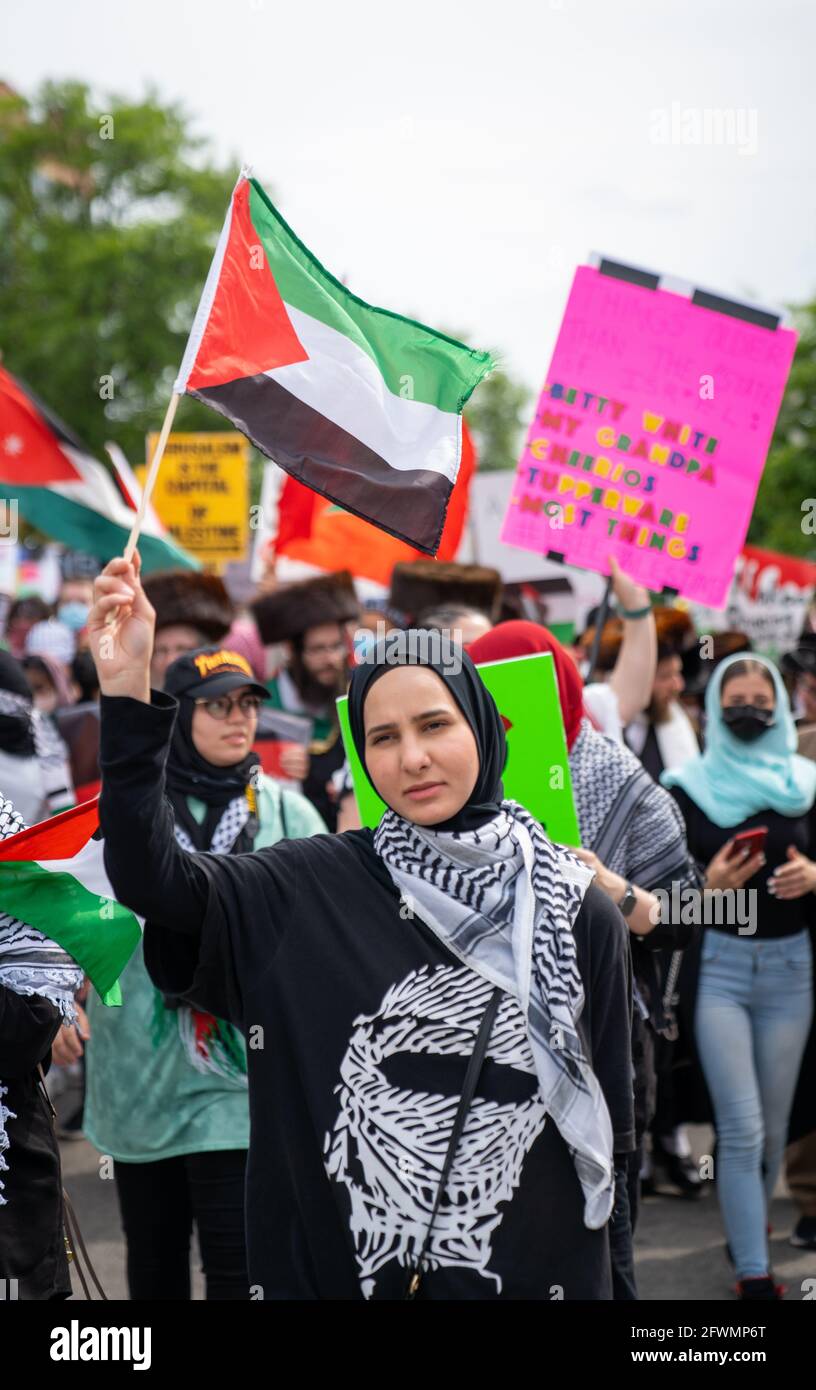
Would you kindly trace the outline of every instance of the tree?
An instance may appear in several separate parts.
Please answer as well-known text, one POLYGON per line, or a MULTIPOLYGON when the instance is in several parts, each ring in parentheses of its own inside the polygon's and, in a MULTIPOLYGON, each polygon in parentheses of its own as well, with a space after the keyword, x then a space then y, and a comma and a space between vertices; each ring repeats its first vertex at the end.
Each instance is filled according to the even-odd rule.
POLYGON ((465 411, 466 420, 475 437, 480 471, 514 468, 518 462, 524 432, 529 424, 528 407, 532 392, 502 370, 497 370, 481 383, 474 393, 465 411))
POLYGON ((816 499, 816 300, 792 311, 799 336, 790 376, 758 493, 748 534, 749 543, 786 553, 816 559, 816 539, 811 528, 813 509, 809 509, 811 518, 809 527, 807 521, 809 511, 802 508, 808 499, 816 499))
MULTIPOLYGON (((30 101, 6 90, 0 96, 0 346, 5 367, 22 378, 102 457, 103 442, 114 437, 134 464, 144 460, 145 435, 161 423, 235 179, 236 168, 220 169, 208 162, 206 143, 193 134, 187 114, 178 106, 161 104, 153 92, 136 104, 114 96, 99 105, 85 84, 47 82, 30 101)), ((183 400, 176 415, 176 428, 213 430, 227 427, 218 415, 195 402, 183 400)))

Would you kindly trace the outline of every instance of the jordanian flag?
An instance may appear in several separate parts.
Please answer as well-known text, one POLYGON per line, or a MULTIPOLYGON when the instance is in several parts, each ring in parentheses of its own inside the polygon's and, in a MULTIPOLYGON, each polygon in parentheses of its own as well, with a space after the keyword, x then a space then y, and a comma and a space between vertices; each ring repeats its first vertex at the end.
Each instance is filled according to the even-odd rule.
POLYGON ((121 1004, 121 995, 118 979, 141 938, 140 918, 113 899, 111 886, 104 870, 102 842, 91 838, 99 823, 96 799, 30 827, 0 842, 0 911, 32 927, 59 944, 87 974, 105 1004, 121 1004))
MULTIPOLYGON (((0 366, 0 503, 0 538, 14 538, 14 517, 9 508, 16 506, 19 515, 49 537, 73 549, 85 551, 105 562, 123 552, 136 513, 137 501, 132 494, 133 480, 114 464, 113 474, 90 454, 79 438, 24 384, 0 366)), ((175 543, 151 517, 147 518, 138 543, 144 572, 168 568, 199 568, 198 563, 175 543)))
POLYGON ((174 389, 210 404, 293 477, 338 505, 424 552, 435 555, 441 537, 448 501, 460 467, 463 405, 493 364, 492 359, 426 326, 360 300, 322 267, 286 224, 256 180, 241 176, 236 186, 174 389))

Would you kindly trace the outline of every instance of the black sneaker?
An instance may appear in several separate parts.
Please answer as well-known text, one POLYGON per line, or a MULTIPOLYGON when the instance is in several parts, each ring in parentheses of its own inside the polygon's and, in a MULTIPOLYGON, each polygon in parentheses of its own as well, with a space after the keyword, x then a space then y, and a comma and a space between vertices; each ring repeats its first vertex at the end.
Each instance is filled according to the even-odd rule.
POLYGON ((680 1157, 667 1151, 660 1143, 656 1141, 653 1145, 651 1157, 654 1167, 662 1169, 669 1181, 679 1189, 684 1198, 695 1200, 703 1196, 704 1184, 694 1160, 690 1155, 680 1157))
POLYGON ((816 1217, 801 1217, 789 1239, 789 1243, 795 1247, 816 1250, 816 1217))
POLYGON ((738 1281, 735 1290, 739 1301, 779 1301, 785 1291, 784 1286, 775 1283, 770 1275, 756 1277, 751 1277, 738 1281))

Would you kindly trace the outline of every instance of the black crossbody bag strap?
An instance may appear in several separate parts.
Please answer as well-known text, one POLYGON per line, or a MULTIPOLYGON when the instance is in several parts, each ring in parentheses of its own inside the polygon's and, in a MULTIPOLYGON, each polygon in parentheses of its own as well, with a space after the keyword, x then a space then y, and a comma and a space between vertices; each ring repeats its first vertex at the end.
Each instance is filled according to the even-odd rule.
POLYGON ((469 1060, 462 1091, 445 1158, 430 1219, 419 1255, 410 1271, 404 1300, 413 1300, 416 1296, 423 1276, 426 1256, 441 1201, 445 1191, 457 1148, 465 1123, 485 1057, 490 1036, 502 993, 499 988, 495 988, 482 1017, 473 1050, 469 1060))

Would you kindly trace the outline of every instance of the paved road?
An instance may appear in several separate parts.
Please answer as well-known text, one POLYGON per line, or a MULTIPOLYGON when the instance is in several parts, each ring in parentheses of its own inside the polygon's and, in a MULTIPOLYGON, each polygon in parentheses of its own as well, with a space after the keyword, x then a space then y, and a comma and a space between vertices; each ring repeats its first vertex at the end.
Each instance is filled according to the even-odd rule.
MULTIPOLYGON (((711 1301, 733 1300, 733 1275, 724 1255, 724 1240, 715 1195, 711 1189, 699 1202, 670 1196, 645 1199, 637 1235, 636 1248, 639 1286, 642 1300, 711 1301)), ((100 1175, 100 1157, 86 1140, 62 1144, 65 1185, 75 1204, 88 1248, 109 1298, 127 1298, 124 1262, 124 1244, 121 1236, 114 1180, 100 1175)), ((787 1299, 802 1299, 802 1280, 816 1277, 816 1252, 800 1252, 787 1244, 787 1237, 796 1219, 793 1207, 781 1185, 770 1216, 775 1233, 770 1244, 775 1272, 788 1287, 787 1299)), ((710 1152, 710 1135, 705 1129, 690 1131, 696 1154, 710 1152)), ((203 1298, 203 1282, 194 1257, 194 1298, 203 1298)))

